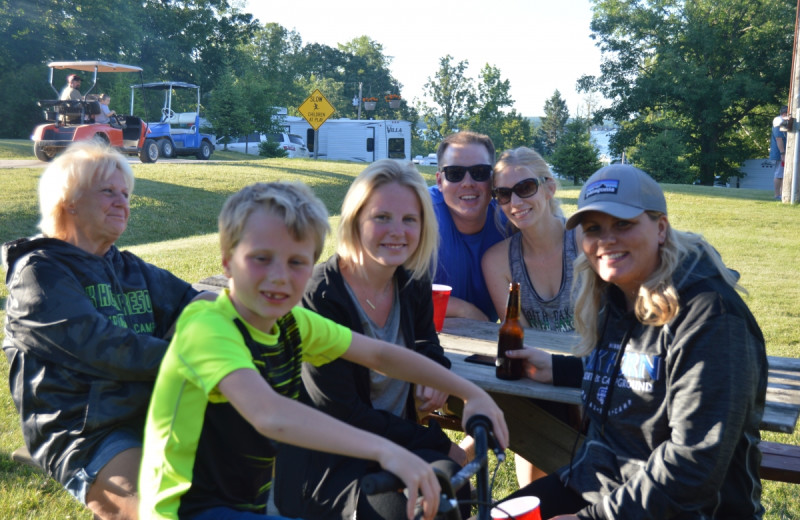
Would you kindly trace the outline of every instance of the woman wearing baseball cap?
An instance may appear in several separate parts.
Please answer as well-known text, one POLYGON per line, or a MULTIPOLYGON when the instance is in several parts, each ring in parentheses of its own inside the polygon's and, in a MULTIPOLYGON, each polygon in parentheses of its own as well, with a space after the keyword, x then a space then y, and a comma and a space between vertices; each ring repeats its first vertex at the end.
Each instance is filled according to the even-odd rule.
POLYGON ((698 235, 671 229, 667 215, 666 201, 659 185, 644 172, 629 165, 610 165, 593 173, 580 192, 577 211, 567 221, 568 230, 580 226, 582 255, 575 261, 575 324, 581 338, 573 356, 551 356, 533 348, 508 354, 525 360, 528 376, 537 381, 582 386, 586 438, 567 466, 513 494, 540 496, 543 518, 616 519, 640 518, 725 519, 761 518, 765 509, 761 506, 759 427, 764 408, 767 374, 766 348, 758 324, 737 292, 737 274, 725 267, 717 251, 698 235))

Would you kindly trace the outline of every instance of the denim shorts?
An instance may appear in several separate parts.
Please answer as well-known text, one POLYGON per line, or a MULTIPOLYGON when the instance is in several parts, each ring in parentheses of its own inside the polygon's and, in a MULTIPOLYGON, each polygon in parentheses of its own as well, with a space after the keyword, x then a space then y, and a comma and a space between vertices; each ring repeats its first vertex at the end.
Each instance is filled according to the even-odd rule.
POLYGON ((99 443, 87 465, 79 470, 63 487, 80 502, 86 506, 86 495, 90 487, 94 482, 100 470, 112 460, 115 456, 129 449, 142 448, 142 437, 129 430, 123 429, 116 429, 99 443))
POLYGON ((262 513, 257 513, 241 511, 225 507, 214 507, 191 517, 191 520, 293 520, 283 516, 265 515, 262 513))

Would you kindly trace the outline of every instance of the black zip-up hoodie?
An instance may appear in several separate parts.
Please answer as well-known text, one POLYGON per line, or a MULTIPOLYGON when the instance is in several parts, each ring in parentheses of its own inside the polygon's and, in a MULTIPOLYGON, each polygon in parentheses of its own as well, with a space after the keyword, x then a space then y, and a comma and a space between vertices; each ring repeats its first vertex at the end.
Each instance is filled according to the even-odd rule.
POLYGON ((21 239, 4 244, 2 250, 8 290, 3 348, 10 364, 9 385, 14 402, 21 416, 22 431, 27 446, 35 461, 62 485, 87 464, 99 442, 115 428, 126 427, 142 435, 147 407, 159 365, 168 344, 163 338, 182 310, 198 292, 188 283, 114 246, 103 256, 94 255, 59 239, 35 237, 21 239))
MULTIPOLYGON (((743 300, 723 279, 706 253, 688 256, 672 277, 682 306, 677 316, 664 326, 645 326, 627 312, 621 291, 611 286, 599 320, 604 331, 595 350, 584 360, 583 397, 589 424, 586 440, 570 466, 559 470, 562 480, 591 504, 576 515, 583 519, 755 519, 763 517, 760 479, 759 427, 764 409, 768 369, 763 334, 743 300)), ((554 357, 554 381, 565 365, 565 358, 554 357)))

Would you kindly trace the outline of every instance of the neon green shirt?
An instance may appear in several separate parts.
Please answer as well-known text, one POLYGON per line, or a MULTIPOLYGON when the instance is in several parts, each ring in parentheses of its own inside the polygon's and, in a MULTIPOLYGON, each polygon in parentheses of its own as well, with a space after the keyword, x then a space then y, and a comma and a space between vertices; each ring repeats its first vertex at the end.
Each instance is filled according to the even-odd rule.
POLYGON ((353 337, 350 330, 299 306, 278 321, 270 335, 248 325, 235 309, 226 290, 214 302, 198 301, 186 307, 177 323, 176 332, 162 362, 148 412, 139 482, 140 518, 179 518, 211 508, 223 506, 253 512, 264 512, 270 486, 275 447, 239 415, 217 388, 219 382, 234 370, 251 369, 260 372, 275 390, 296 400, 301 383, 300 367, 302 360, 318 366, 338 358, 347 350, 353 337))

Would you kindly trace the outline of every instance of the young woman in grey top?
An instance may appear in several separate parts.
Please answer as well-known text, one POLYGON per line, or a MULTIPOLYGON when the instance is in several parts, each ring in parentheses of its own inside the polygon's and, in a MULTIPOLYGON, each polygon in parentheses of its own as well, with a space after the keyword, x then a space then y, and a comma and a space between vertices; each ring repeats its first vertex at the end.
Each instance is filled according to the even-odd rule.
MULTIPOLYGON (((493 183, 493 195, 507 218, 511 236, 490 248, 482 257, 482 268, 488 289, 499 316, 504 316, 510 282, 519 282, 521 286, 521 310, 527 326, 537 329, 565 332, 573 331, 573 308, 570 302, 570 291, 572 283, 572 264, 577 255, 575 230, 565 230, 565 220, 556 196, 557 184, 544 160, 532 149, 520 147, 502 153, 494 168, 493 183)), ((544 474, 530 464, 517 456, 517 474, 520 485, 525 485, 544 474)), ((555 410, 561 418, 566 418, 566 409, 555 410)))

